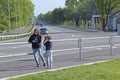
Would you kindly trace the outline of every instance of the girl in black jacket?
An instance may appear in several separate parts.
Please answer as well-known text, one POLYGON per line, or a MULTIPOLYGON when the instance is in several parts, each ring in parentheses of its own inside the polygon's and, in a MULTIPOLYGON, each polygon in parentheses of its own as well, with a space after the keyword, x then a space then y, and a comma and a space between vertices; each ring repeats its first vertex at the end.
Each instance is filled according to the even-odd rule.
POLYGON ((53 67, 52 64, 53 60, 52 62, 52 42, 49 40, 51 40, 51 36, 46 36, 45 39, 44 44, 46 53, 45 51, 46 60, 47 68, 48 69, 49 69, 53 67))
POLYGON ((36 61, 37 67, 39 67, 39 61, 38 56, 39 54, 39 56, 41 59, 43 63, 43 66, 45 66, 45 61, 43 55, 41 51, 41 36, 38 29, 35 29, 34 32, 30 37, 28 41, 30 43, 32 43, 32 47, 35 61, 36 61), (38 55, 37 53, 38 52, 38 55))

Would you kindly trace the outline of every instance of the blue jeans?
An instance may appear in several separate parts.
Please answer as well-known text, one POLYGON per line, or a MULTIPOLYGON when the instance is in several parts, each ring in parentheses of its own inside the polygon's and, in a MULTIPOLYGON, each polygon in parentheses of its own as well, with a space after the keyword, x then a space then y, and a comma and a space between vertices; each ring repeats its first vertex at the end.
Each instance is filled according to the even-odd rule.
POLYGON ((53 63, 52 56, 52 51, 51 50, 47 50, 45 54, 46 58, 47 69, 48 68, 52 68, 52 61, 53 63))
POLYGON ((44 64, 45 62, 42 52, 40 48, 36 48, 38 49, 33 49, 33 51, 34 59, 37 65, 41 64, 39 62, 39 56, 44 64), (37 53, 38 51, 38 55, 37 53))

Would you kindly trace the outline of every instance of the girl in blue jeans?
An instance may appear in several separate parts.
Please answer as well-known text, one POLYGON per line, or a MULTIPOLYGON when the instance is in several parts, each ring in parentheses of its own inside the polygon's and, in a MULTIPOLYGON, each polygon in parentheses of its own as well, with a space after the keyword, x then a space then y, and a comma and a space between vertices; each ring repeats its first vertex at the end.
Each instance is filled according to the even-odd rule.
POLYGON ((47 68, 48 69, 52 68, 52 44, 51 40, 50 42, 51 38, 50 36, 46 36, 45 39, 44 44, 46 52, 45 53, 46 60, 47 68))
POLYGON ((41 36, 38 29, 35 29, 34 32, 30 37, 28 41, 30 43, 32 43, 32 46, 34 58, 38 68, 40 63, 39 64, 39 60, 38 56, 39 54, 39 56, 41 59, 43 63, 44 68, 45 66, 45 61, 43 55, 41 51, 41 36), (38 51, 38 54, 37 53, 38 51))

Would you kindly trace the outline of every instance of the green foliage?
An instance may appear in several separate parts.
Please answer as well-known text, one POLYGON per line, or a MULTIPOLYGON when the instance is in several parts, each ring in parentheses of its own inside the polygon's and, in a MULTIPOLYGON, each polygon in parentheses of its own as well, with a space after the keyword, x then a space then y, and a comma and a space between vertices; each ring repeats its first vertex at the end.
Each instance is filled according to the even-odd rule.
POLYGON ((30 1, 32 0, 0 0, 0 14, 1 12, 0 17, 0 30, 2 30, 0 31, 9 30, 11 25, 11 29, 13 29, 25 26, 29 24, 30 23, 30 19, 32 15, 33 17, 34 6, 32 2, 30 1), (10 18, 10 25, 9 22, 9 16, 10 18))
POLYGON ((66 24, 66 21, 68 21, 68 25, 70 24, 71 27, 71 25, 74 26, 79 26, 79 22, 82 20, 90 19, 90 15, 91 17, 90 13, 88 16, 87 14, 86 5, 88 4, 85 4, 84 0, 66 0, 66 4, 65 2, 66 7, 64 8, 57 8, 52 11, 45 14, 40 14, 38 17, 39 20, 41 20, 52 23, 59 23, 57 24, 62 23, 66 24), (70 22, 69 21, 72 21, 72 23, 70 22))
POLYGON ((120 10, 120 0, 95 0, 96 8, 96 9, 99 15, 100 13, 101 17, 103 29, 105 28, 108 22, 108 16, 113 13, 114 13, 119 10, 120 10))
POLYGON ((119 10, 120 10, 120 0, 66 0, 65 5, 67 6, 64 8, 57 8, 52 11, 45 14, 41 14, 37 17, 40 19, 47 22, 52 23, 63 23, 69 25, 67 26, 71 26, 72 25, 68 22, 70 21, 74 22, 74 26, 82 26, 82 27, 86 26, 86 24, 85 26, 86 22, 91 20, 92 15, 101 15, 101 19, 102 27, 105 28, 108 22, 108 15, 112 14, 119 10))
POLYGON ((64 20, 64 10, 61 8, 57 8, 59 9, 55 8, 57 9, 53 10, 52 15, 54 15, 53 18, 53 22, 56 23, 62 23, 64 20))
POLYGON ((72 11, 74 12, 77 11, 77 0, 66 0, 65 4, 67 8, 68 8, 72 11))

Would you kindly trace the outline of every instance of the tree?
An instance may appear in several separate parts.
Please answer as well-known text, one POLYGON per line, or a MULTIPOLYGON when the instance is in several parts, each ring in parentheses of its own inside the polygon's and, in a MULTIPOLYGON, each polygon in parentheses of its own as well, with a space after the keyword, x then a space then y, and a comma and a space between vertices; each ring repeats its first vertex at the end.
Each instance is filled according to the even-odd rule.
POLYGON ((64 12, 62 8, 57 8, 53 10, 52 14, 53 18, 53 22, 56 23, 62 23, 64 20, 64 12))
POLYGON ((67 8, 74 12, 75 11, 77 11, 77 7, 76 3, 77 5, 77 0, 66 0, 65 4, 67 8))
POLYGON ((0 0, 0 14, 1 12, 0 17, 0 30, 4 31, 5 30, 9 30, 9 26, 8 28, 9 24, 9 20, 10 22, 11 29, 13 29, 25 26, 29 24, 30 22, 31 16, 33 16, 34 6, 32 2, 30 1, 32 0, 0 0), (8 5, 9 3, 9 7, 8 5), (9 19, 10 17, 10 21, 9 19))
POLYGON ((120 0, 95 0, 96 8, 99 15, 100 13, 101 17, 101 18, 103 30, 105 30, 106 26, 107 26, 108 22, 109 15, 113 13, 118 9, 120 9, 120 0))
POLYGON ((41 20, 51 23, 59 23, 57 24, 62 23, 64 22, 64 21, 68 19, 68 15, 66 14, 70 11, 68 9, 64 8, 58 8, 54 9, 51 13, 50 11, 45 14, 40 14, 38 17, 39 20, 41 20))
POLYGON ((86 12, 86 8, 85 1, 83 0, 66 0, 66 4, 65 2, 67 8, 72 12, 69 13, 70 17, 71 20, 76 21, 76 26, 78 26, 81 19, 87 20, 85 19, 87 18, 86 15, 87 15, 86 12))

